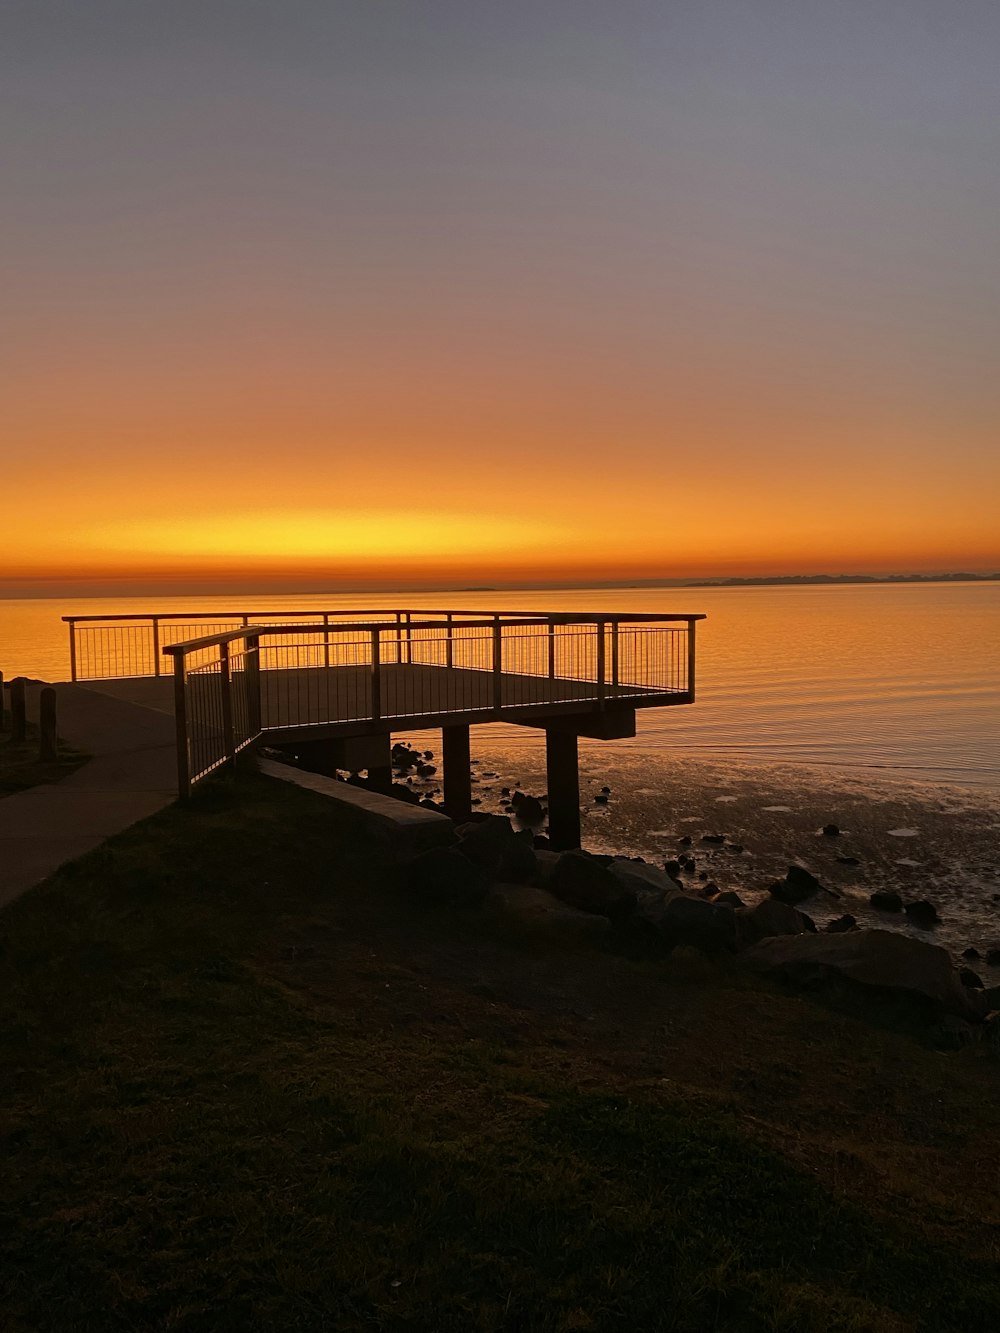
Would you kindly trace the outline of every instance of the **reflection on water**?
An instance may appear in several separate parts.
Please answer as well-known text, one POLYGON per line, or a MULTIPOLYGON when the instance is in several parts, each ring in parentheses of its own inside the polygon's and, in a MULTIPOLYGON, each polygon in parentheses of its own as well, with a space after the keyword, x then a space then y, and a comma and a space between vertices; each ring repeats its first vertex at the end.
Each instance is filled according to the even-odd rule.
MULTIPOLYGON (((623 754, 676 746, 720 756, 738 754, 757 761, 864 767, 942 782, 1000 787, 1000 584, 685 589, 582 589, 536 592, 107 599, 0 602, 0 670, 60 680, 68 674, 67 636, 60 615, 164 611, 253 611, 392 607, 582 611, 707 612, 709 619, 698 628, 698 703, 692 707, 640 713, 637 740, 613 744, 623 754)), ((520 727, 489 728, 490 744, 537 746, 537 734, 520 727)))

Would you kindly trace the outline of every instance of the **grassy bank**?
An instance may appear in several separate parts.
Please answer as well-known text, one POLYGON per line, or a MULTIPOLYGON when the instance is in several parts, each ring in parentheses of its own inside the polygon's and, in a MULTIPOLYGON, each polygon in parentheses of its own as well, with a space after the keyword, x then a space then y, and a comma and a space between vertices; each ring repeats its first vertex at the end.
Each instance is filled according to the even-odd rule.
POLYGON ((656 965, 499 938, 480 916, 432 915, 412 904, 321 797, 257 777, 205 790, 190 811, 171 809, 66 869, 0 915, 2 1114, 8 1128, 3 1206, 3 1326, 12 1330, 218 1329, 597 1330, 962 1330, 1000 1326, 996 1247, 1000 1066, 981 1048, 949 1056, 769 989, 736 969, 686 954, 656 965))
POLYGON ((25 742, 16 742, 0 728, 0 797, 41 784, 56 782, 67 776, 84 763, 89 756, 59 741, 56 760, 44 761, 39 758, 38 728, 29 723, 25 742))

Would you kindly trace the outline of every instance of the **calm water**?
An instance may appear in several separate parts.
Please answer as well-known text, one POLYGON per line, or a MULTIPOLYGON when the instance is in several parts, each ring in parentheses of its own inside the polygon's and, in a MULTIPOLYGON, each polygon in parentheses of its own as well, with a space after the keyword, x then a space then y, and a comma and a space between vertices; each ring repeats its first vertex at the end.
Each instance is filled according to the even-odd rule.
MULTIPOLYGON (((615 748, 660 752, 674 746, 719 757, 737 755, 764 763, 795 763, 881 770, 883 775, 1000 789, 1000 584, 966 584, 720 589, 571 590, 518 593, 433 594, 0 601, 0 670, 54 680, 68 676, 67 636, 60 615, 195 610, 251 611, 394 606, 583 611, 704 611, 710 618, 699 626, 699 701, 695 706, 639 714, 639 737, 615 748)), ((508 747, 538 743, 526 728, 491 728, 491 739, 508 747)))

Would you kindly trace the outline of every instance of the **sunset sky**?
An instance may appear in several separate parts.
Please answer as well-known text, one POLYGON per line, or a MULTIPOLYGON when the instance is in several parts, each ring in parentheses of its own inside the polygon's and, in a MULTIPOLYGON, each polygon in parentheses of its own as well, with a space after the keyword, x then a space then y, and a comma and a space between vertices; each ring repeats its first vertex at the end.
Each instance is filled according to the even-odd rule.
POLYGON ((1000 570, 1000 4, 991 0, 20 0, 0 3, 0 193, 4 276, 0 592, 186 587, 316 589, 671 578, 758 573, 1000 570))

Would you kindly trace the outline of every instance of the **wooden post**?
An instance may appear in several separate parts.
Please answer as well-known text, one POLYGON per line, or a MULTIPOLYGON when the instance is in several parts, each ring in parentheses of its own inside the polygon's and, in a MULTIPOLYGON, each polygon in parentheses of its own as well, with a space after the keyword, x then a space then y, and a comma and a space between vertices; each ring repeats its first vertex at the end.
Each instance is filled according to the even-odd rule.
POLYGON ((224 753, 231 764, 236 753, 233 708, 230 651, 230 644, 225 642, 219 645, 220 653, 220 680, 222 723, 224 753))
POLYGON ((5 699, 4 676, 2 671, 0 671, 0 732, 4 731, 6 710, 5 699))
POLYGON ((556 655, 555 622, 550 616, 547 622, 548 648, 548 674, 550 681, 554 681, 556 674, 556 655))
POLYGON ((470 727, 458 725, 442 727, 443 791, 443 803, 447 814, 454 819, 466 820, 471 812, 470 727))
POLYGON ((408 611, 406 613, 406 662, 408 665, 412 664, 412 613, 408 611))
POLYGON ((58 756, 56 705, 56 690, 48 686, 41 690, 39 701, 39 757, 41 762, 55 762, 58 756))
POLYGON ((402 632, 401 628, 402 622, 402 612, 397 610, 395 613, 396 621, 396 629, 395 633, 396 643, 396 665, 402 664, 402 632))
POLYGON ((189 800, 191 791, 189 745, 187 722, 186 671, 185 656, 181 651, 174 655, 174 692, 175 726, 178 784, 178 796, 181 801, 189 800))
POLYGON ((10 682, 11 726, 11 740, 15 743, 23 743, 26 738, 27 723, 25 685, 25 677, 16 677, 10 682))
POLYGON ((262 713, 259 635, 248 635, 245 641, 244 661, 248 716, 248 725, 252 735, 260 735, 262 728, 262 713))
POLYGON ((380 633, 378 628, 374 628, 370 631, 371 647, 371 719, 374 723, 381 719, 381 684, 380 661, 380 633))
POLYGON ((688 679, 687 684, 691 702, 694 702, 695 694, 695 632, 696 622, 691 619, 688 623, 688 679))
POLYGON ((581 842, 581 828, 578 757, 578 737, 574 732, 545 729, 549 837, 553 849, 560 851, 579 847, 581 842))
POLYGON ((596 646, 597 701, 599 707, 603 708, 605 698, 606 650, 606 626, 604 620, 598 620, 596 628, 597 637, 596 646))
POLYGON ((324 665, 327 670, 330 666, 330 651, 329 628, 329 614, 325 612, 323 616, 324 634, 324 665))
POLYGON ((160 668, 160 631, 159 620, 155 615, 152 619, 152 635, 154 667, 154 675, 158 677, 161 673, 160 668))
POLYGON ((447 620, 446 665, 449 669, 453 667, 453 617, 450 611, 447 615, 447 620))
POLYGON ((612 684, 616 693, 619 683, 619 645, 620 623, 616 618, 611 621, 612 627, 612 684))
POLYGON ((500 617, 496 615, 493 626, 493 706, 495 711, 499 713, 502 706, 502 627, 500 617))
POLYGON ((391 759, 390 733, 386 732, 382 736, 366 738, 366 746, 369 750, 374 746, 378 747, 379 753, 375 762, 369 757, 367 768, 369 785, 377 792, 388 795, 392 794, 393 778, 391 759))
POLYGON ((74 620, 70 619, 69 624, 70 653, 71 681, 77 681, 77 654, 76 631, 76 625, 74 620))

